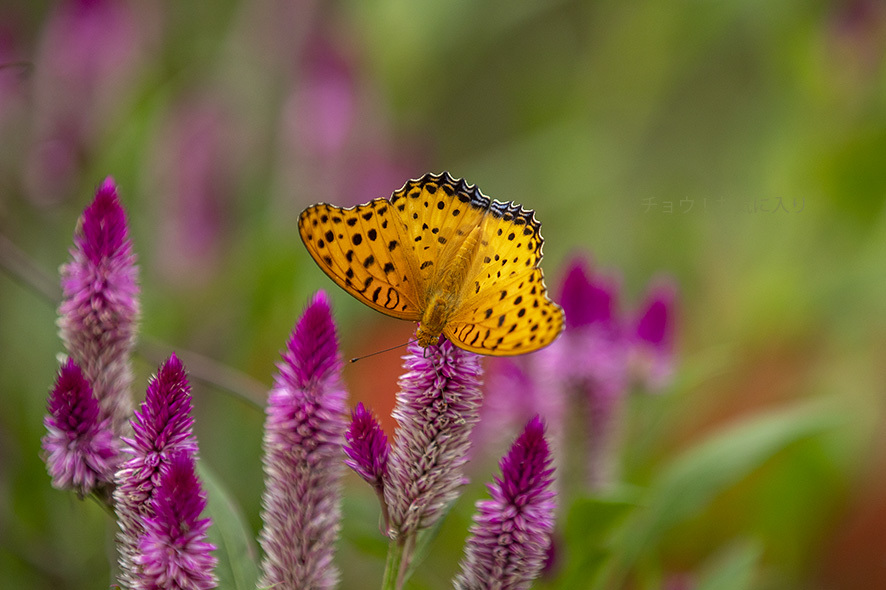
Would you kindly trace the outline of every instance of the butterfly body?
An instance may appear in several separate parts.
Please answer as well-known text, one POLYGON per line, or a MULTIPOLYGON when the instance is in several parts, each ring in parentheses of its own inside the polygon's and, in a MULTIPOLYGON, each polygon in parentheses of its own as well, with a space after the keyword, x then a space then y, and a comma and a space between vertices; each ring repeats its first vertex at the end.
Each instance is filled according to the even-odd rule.
POLYGON ((563 326, 563 311, 547 297, 540 264, 542 240, 533 212, 514 204, 491 200, 474 187, 445 173, 410 181, 388 199, 377 199, 356 207, 342 208, 320 203, 306 209, 299 218, 299 232, 310 254, 326 274, 353 296, 382 313, 402 319, 421 322, 416 336, 421 347, 436 344, 441 333, 461 348, 482 354, 509 355, 531 352, 552 342, 563 326))

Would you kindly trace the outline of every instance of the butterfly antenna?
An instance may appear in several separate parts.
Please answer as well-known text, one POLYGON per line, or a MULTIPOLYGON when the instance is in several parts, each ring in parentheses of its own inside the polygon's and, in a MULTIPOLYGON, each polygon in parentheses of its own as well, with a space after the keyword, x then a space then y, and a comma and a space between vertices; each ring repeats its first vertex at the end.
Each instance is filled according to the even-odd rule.
POLYGON ((416 342, 416 339, 411 339, 404 343, 396 345, 392 347, 374 352, 360 357, 355 357, 350 359, 349 363, 354 363, 361 360, 384 353, 389 352, 398 348, 405 346, 414 342, 416 342))

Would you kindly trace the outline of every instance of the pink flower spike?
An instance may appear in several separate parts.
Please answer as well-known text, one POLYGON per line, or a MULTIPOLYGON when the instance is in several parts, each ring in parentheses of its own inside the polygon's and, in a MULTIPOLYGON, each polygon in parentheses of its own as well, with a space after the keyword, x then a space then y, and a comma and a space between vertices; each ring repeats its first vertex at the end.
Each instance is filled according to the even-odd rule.
POLYGON ((632 370, 635 376, 648 391, 660 391, 668 385, 672 377, 674 369, 674 337, 676 320, 677 290, 675 283, 669 279, 660 279, 653 282, 641 307, 634 328, 634 337, 631 349, 632 370))
POLYGON ((352 414, 351 422, 345 434, 346 443, 343 449, 348 457, 344 463, 350 467, 377 491, 381 493, 383 489, 383 479, 387 471, 387 465, 389 450, 388 439, 372 412, 366 409, 362 403, 358 403, 352 414))
POLYGON ((432 526, 442 515, 446 508, 458 496, 459 488, 467 481, 462 471, 470 445, 469 436, 478 419, 482 395, 479 387, 482 371, 478 355, 461 350, 442 338, 440 343, 423 349, 414 341, 409 345, 404 366, 407 372, 401 379, 393 416, 400 426, 388 463, 388 476, 385 482, 385 499, 390 513, 391 537, 403 541, 422 529, 432 526))
MULTIPOLYGON (((591 273, 588 264, 578 257, 568 269, 560 289, 567 323, 563 336, 547 348, 539 352, 537 358, 545 381, 557 396, 561 397, 563 407, 576 407, 587 414, 587 482, 592 489, 600 489, 612 483, 617 474, 617 433, 620 408, 628 389, 628 356, 630 343, 617 311, 618 281, 598 273, 591 273)), ((561 441, 556 439, 555 449, 562 450, 561 441)))
POLYGON ((74 237, 74 247, 71 251, 71 260, 61 267, 62 302, 59 308, 60 335, 71 358, 80 366, 87 381, 91 384, 102 411, 102 417, 109 417, 115 434, 124 434, 124 428, 132 410, 131 386, 132 378, 130 358, 135 343, 136 325, 139 313, 137 270, 127 227, 125 214, 119 202, 116 186, 109 177, 101 185, 92 204, 84 211, 74 237))
POLYGON ((139 543, 140 552, 136 560, 141 569, 137 587, 147 590, 206 590, 217 587, 217 580, 213 572, 218 560, 209 553, 217 548, 206 541, 210 518, 199 518, 206 506, 206 496, 195 473, 194 459, 188 452, 177 452, 171 456, 161 470, 159 482, 151 504, 152 516, 145 519, 145 532, 139 543))
POLYGON ((339 573, 333 564, 334 544, 339 532, 342 464, 342 448, 346 426, 344 417, 346 393, 341 382, 341 361, 328 296, 319 291, 294 328, 269 397, 266 412, 263 461, 266 480, 262 518, 264 526, 260 534, 260 542, 265 553, 260 587, 280 589, 311 588, 320 589, 335 587, 339 573))
POLYGON ((460 589, 495 588, 514 590, 528 588, 533 580, 540 574, 547 560, 554 523, 555 495, 551 488, 553 480, 550 451, 544 436, 544 424, 536 415, 527 425, 500 463, 501 477, 488 486, 492 499, 477 501, 471 535, 466 542, 465 555, 460 573, 455 580, 455 587, 460 589))
POLYGON ((608 326, 617 324, 618 280, 591 272, 589 262, 581 256, 576 256, 567 266, 568 270, 559 288, 558 299, 564 310, 567 329, 581 328, 593 324, 608 326))
POLYGON ((61 368, 48 402, 48 413, 44 420, 48 433, 42 438, 42 446, 46 454, 45 460, 54 488, 75 490, 81 498, 90 493, 98 486, 112 482, 119 451, 116 438, 110 429, 110 422, 108 418, 101 419, 98 403, 93 396, 92 389, 73 360, 69 359, 61 368))
POLYGON ((115 507, 121 531, 118 536, 120 557, 120 584, 126 588, 133 588, 140 577, 139 554, 139 541, 145 531, 146 519, 153 516, 152 502, 161 478, 163 468, 174 454, 183 453, 195 458, 197 451, 197 442, 192 432, 191 395, 184 367, 174 353, 160 368, 149 384, 144 402, 131 421, 134 437, 123 439, 129 446, 123 450, 132 457, 121 465, 116 474, 117 487, 114 493, 115 507))

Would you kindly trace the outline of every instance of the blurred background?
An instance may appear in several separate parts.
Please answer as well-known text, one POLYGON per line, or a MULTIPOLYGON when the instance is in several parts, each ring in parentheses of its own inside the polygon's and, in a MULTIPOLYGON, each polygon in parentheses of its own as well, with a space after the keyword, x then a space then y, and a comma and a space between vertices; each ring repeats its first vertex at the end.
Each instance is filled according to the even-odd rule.
MULTIPOLYGON (((260 527, 262 398, 288 334, 312 292, 325 288, 333 298, 345 358, 407 341, 413 326, 374 313, 334 286, 310 260, 297 234, 296 219, 304 207, 320 200, 346 206, 389 194, 410 178, 447 169, 493 197, 531 207, 543 224, 546 282, 557 285, 572 254, 587 255, 597 270, 619 277, 624 308, 637 307, 652 276, 668 275, 680 286, 675 381, 660 395, 632 397, 624 418, 621 461, 624 482, 643 489, 671 459, 738 423, 818 404, 831 419, 828 426, 786 444, 723 486, 699 510, 662 530, 624 582, 625 587, 694 588, 694 577, 737 539, 753 548, 749 588, 886 589, 886 431, 883 427, 886 348, 886 7, 880 1, 545 1, 412 3, 389 0, 322 2, 149 2, 5 0, 0 6, 0 218, 4 271, 0 277, 0 587, 92 589, 109 585, 113 527, 97 505, 53 489, 39 454, 46 400, 63 350, 56 328, 57 269, 67 258, 76 221, 104 177, 113 176, 128 214, 142 285, 142 347, 135 361, 137 398, 160 361, 173 351, 198 353, 254 380, 256 386, 219 373, 217 381, 253 398, 251 403, 216 385, 194 382, 196 426, 202 457, 226 485, 255 533, 260 527)), ((344 532, 337 557, 345 588, 376 587, 385 556, 372 491, 347 474, 344 532)), ((445 589, 456 570, 474 500, 494 471, 494 459, 477 473, 411 587, 445 589)), ((345 367, 352 402, 365 401, 384 417, 388 433, 401 353, 391 352, 345 367)))

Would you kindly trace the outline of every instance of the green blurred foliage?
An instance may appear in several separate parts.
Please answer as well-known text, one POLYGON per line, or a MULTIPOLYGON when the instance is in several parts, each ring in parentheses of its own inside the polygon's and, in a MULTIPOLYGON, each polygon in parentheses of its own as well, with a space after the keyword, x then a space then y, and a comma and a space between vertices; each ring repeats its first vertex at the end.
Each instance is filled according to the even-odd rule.
MULTIPOLYGON (((341 293, 313 266, 295 232, 300 209, 317 201, 351 204, 389 193, 423 172, 447 170, 476 184, 488 195, 534 208, 543 223, 548 284, 557 284, 563 260, 573 252, 591 253, 598 267, 621 273, 629 309, 655 273, 671 274, 680 286, 679 366, 676 382, 663 396, 631 398, 622 433, 622 470, 630 495, 561 501, 564 558, 544 587, 583 587, 585 566, 610 576, 608 587, 675 588, 685 578, 703 588, 760 588, 873 588, 885 578, 883 388, 886 363, 886 9, 873 0, 838 2, 558 1, 410 3, 390 0, 326 3, 124 3, 119 35, 61 38, 71 56, 91 41, 102 55, 120 56, 85 90, 63 75, 72 66, 51 42, 67 5, 11 1, 0 10, 0 131, 0 231, 33 262, 38 272, 0 273, 0 587, 80 588, 112 583, 113 525, 96 506, 52 489, 38 453, 45 401, 62 347, 55 330, 55 304, 33 287, 65 261, 76 219, 105 175, 117 180, 140 261, 144 338, 167 344, 136 360, 137 393, 165 355, 174 350, 200 352, 268 385, 287 335, 311 292, 326 288, 334 299, 344 354, 349 357, 376 351, 393 324, 341 293), (797 417, 797 408, 824 400, 829 427, 817 429, 797 417), (700 472, 675 494, 669 488, 682 460, 700 472), (582 517, 592 531, 583 547, 573 519, 582 517), (313 84, 333 114, 311 102, 313 84), (760 446, 760 423, 770 429, 770 446, 760 446), (74 156, 45 159, 60 145, 74 156), (669 498, 693 503, 668 508, 669 498)), ((262 411, 217 387, 198 382, 194 389, 200 455, 240 508, 253 535, 260 529, 262 411)), ((366 579, 381 579, 384 545, 377 531, 375 499, 349 474, 339 556, 345 588, 367 587, 366 579)), ((450 514, 410 587, 449 588, 473 508, 493 470, 483 467, 450 514)), ((396 352, 345 369, 354 394, 383 412, 396 390, 396 352)))

